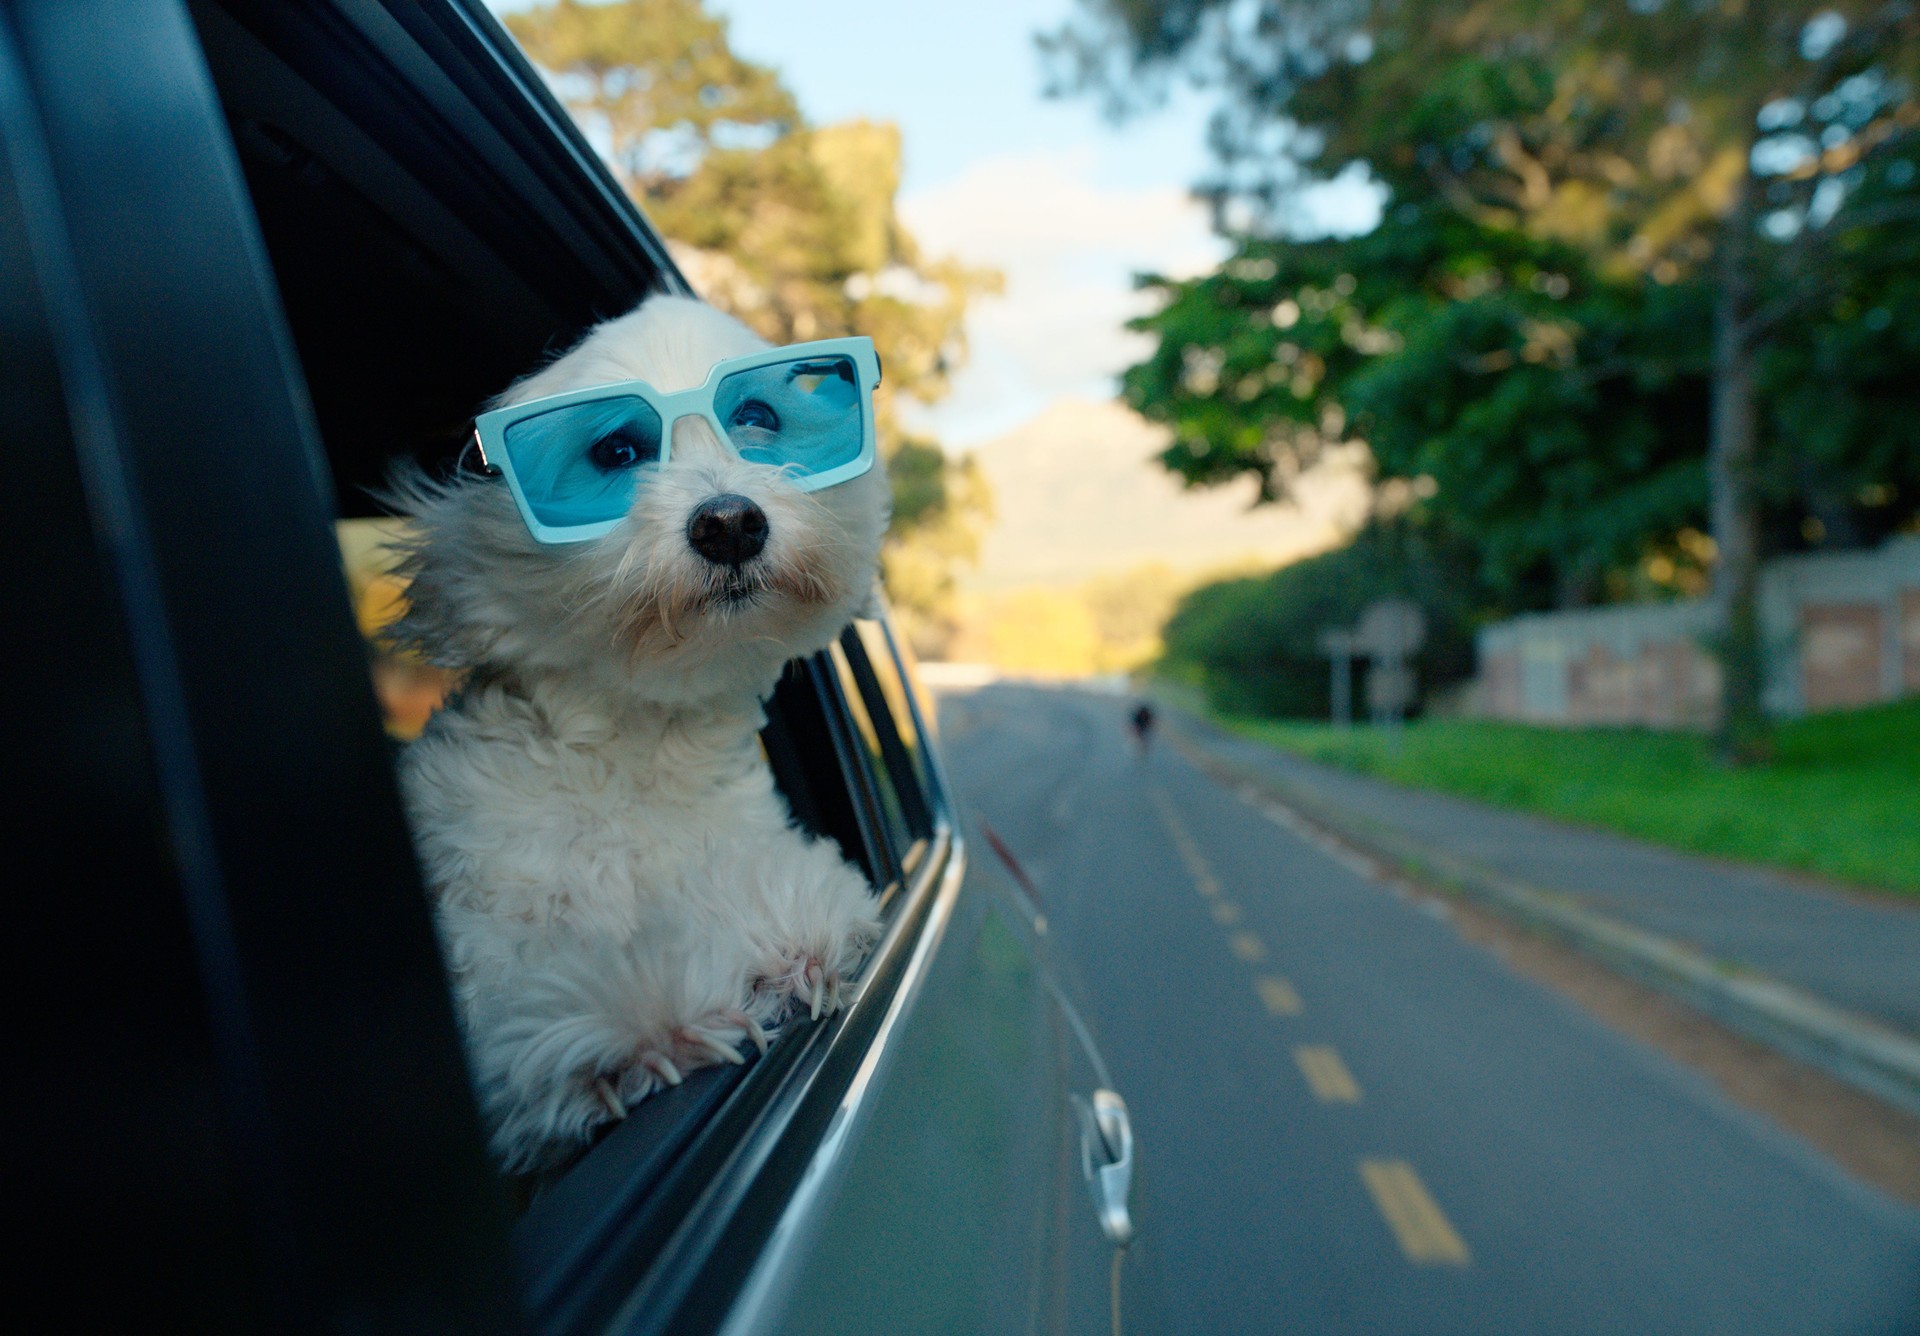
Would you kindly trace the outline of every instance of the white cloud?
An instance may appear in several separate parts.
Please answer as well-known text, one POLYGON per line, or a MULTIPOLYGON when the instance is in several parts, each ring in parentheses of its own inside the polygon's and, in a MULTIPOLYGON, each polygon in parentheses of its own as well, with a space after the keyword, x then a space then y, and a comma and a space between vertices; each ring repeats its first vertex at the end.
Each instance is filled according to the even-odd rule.
POLYGON ((1070 257, 1089 251, 1164 251, 1205 238, 1205 211, 1174 186, 1107 190, 1091 183, 1097 155, 1089 148, 998 155, 979 162, 946 184, 917 193, 901 203, 903 215, 922 240, 935 247, 962 251, 988 247, 1005 257, 1022 259, 1070 257))
POLYGON ((900 214, 926 250, 997 268, 1006 276, 1005 295, 978 300, 968 317, 973 360, 956 379, 950 398, 926 414, 927 425, 951 446, 962 446, 998 434, 1064 396, 1100 397, 1113 393, 1113 376, 1145 353, 1148 341, 1123 329, 1125 320, 1146 310, 1147 297, 1132 290, 1132 275, 1143 270, 1186 276, 1212 268, 1226 251, 1210 231, 1205 209, 1178 187, 1112 188, 1095 184, 1096 154, 1084 149, 1008 154, 987 158, 946 183, 902 199, 900 214))

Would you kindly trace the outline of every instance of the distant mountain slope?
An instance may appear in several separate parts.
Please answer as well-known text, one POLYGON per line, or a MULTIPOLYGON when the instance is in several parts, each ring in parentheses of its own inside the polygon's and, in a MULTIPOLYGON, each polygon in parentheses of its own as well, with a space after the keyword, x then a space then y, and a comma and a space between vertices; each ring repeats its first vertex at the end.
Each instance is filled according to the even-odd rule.
POLYGON ((1164 445, 1166 433, 1118 403, 1064 399, 1007 434, 972 451, 992 487, 996 518, 983 540, 980 565, 960 575, 962 587, 982 593, 1031 585, 1063 585, 1156 562, 1192 574, 1252 560, 1273 564, 1312 554, 1335 544, 1361 520, 1367 489, 1349 457, 1303 478, 1300 503, 1250 509, 1252 484, 1189 492, 1152 458, 1164 445))

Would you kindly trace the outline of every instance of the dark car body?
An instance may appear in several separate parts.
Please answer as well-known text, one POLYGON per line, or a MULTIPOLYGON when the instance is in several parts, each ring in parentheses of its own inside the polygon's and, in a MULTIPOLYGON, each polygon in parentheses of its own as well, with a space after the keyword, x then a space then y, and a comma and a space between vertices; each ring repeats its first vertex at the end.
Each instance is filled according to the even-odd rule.
POLYGON ((368 492, 400 454, 449 467, 485 397, 599 320, 683 283, 654 235, 478 0, 8 0, 0 6, 0 396, 6 444, 8 845, 16 870, 9 974, 17 1044, 7 1148, 18 1306, 39 1330, 936 1332, 1108 1329, 1131 1146, 1124 1115, 1048 961, 1044 920, 1029 893, 968 854, 908 664, 885 621, 856 623, 833 650, 791 665, 770 705, 765 750, 799 823, 837 840, 884 896, 886 932, 839 1016, 788 1026, 764 1059, 701 1072, 633 1115, 537 1193, 499 1178, 488 1162, 335 537, 337 519, 375 513, 368 492))

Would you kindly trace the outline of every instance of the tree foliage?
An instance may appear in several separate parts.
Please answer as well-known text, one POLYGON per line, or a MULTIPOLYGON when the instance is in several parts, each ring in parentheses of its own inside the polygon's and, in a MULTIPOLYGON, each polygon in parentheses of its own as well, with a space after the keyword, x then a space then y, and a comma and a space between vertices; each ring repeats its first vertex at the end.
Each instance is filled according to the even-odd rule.
MULTIPOLYGON (((1410 232, 1404 244, 1377 236, 1324 248, 1361 293, 1394 279, 1414 287, 1352 313, 1375 346, 1327 360, 1324 395, 1369 439, 1387 477, 1434 479, 1433 508, 1484 545, 1486 559, 1512 577, 1545 560, 1563 599, 1606 586, 1604 567, 1678 542, 1703 500, 1714 536, 1715 582, 1730 622, 1724 655, 1731 726, 1758 722, 1757 564, 1769 543, 1872 537, 1920 513, 1913 421, 1890 416, 1892 383, 1912 362, 1893 325, 1912 309, 1915 127, 1920 121, 1920 10, 1902 0, 1648 0, 1601 6, 1578 0, 1261 0, 1081 0, 1078 19, 1044 40, 1061 88, 1099 91, 1120 112, 1151 101, 1181 76, 1219 94, 1211 136, 1219 168, 1204 185, 1223 227, 1254 238, 1296 225, 1300 185, 1362 170, 1387 188, 1386 233, 1410 232)), ((1250 470, 1275 491, 1297 453, 1299 410, 1252 395, 1218 410, 1172 463, 1203 482, 1250 470)), ((1149 328, 1174 341, 1206 334, 1183 316, 1149 328)), ((1174 354, 1205 367, 1220 351, 1203 338, 1174 354)), ((1251 244, 1229 266, 1279 259, 1251 244)), ((1148 398, 1170 381, 1140 382, 1148 398)), ((1202 425, 1191 405, 1172 414, 1202 425)))
POLYGON ((558 92, 606 148, 608 158, 629 188, 647 199, 688 178, 711 150, 772 142, 801 124, 798 106, 773 70, 741 59, 729 47, 725 20, 707 14, 698 0, 627 0, 623 4, 560 2, 504 15, 507 26, 533 59, 556 77, 558 92))
POLYGON ((1328 447, 1355 433, 1369 443, 1377 468, 1455 540, 1472 542, 1484 582, 1520 603, 1581 602, 1601 592, 1606 574, 1632 565, 1647 547, 1704 522, 1704 489, 1696 440, 1703 429, 1707 353, 1696 334, 1692 291, 1625 286, 1601 280, 1566 246, 1472 223, 1444 210, 1401 209, 1392 225, 1357 240, 1295 243, 1249 240, 1221 271, 1189 281, 1148 280, 1164 304, 1135 326, 1159 336, 1155 353, 1125 376, 1127 398, 1146 416, 1169 424, 1175 437, 1162 460, 1192 481, 1209 483, 1252 471, 1273 497, 1328 447))
POLYGON ((948 375, 965 356, 963 315, 969 297, 996 286, 996 276, 925 256, 894 213, 902 150, 896 127, 859 121, 823 127, 810 126, 775 71, 740 58, 729 46, 725 20, 708 14, 700 0, 623 0, 605 5, 560 1, 504 16, 507 23, 666 237, 697 290, 777 344, 861 333, 873 338, 885 370, 876 405, 882 450, 895 489, 895 514, 884 561, 889 592, 909 631, 925 644, 944 624, 954 562, 970 558, 987 503, 985 483, 963 463, 948 463, 936 444, 903 432, 897 407, 901 396, 929 404, 945 393, 948 375))
POLYGON ((1319 650, 1319 635, 1330 626, 1352 626, 1369 603, 1388 597, 1411 597, 1427 611, 1428 637, 1413 665, 1424 688, 1467 678, 1473 667, 1473 634, 1490 604, 1475 577, 1470 554, 1412 518, 1404 517, 1367 528, 1349 546, 1260 575, 1211 583, 1186 595, 1165 627, 1162 672, 1201 688, 1214 708, 1235 714, 1325 719, 1329 712, 1331 663, 1319 650))

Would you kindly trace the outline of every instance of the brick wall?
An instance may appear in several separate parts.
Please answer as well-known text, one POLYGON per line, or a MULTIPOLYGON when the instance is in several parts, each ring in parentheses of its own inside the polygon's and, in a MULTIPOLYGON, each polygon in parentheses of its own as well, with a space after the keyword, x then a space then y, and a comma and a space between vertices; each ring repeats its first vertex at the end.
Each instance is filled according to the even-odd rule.
POLYGON ((1902 669, 1901 686, 1903 694, 1920 694, 1920 590, 1902 590, 1899 604, 1901 617, 1899 637, 1902 651, 1902 669))
POLYGON ((1801 692, 1808 712, 1871 704, 1884 698, 1882 651, 1884 635, 1883 609, 1875 603, 1813 603, 1799 609, 1801 692))
MULTIPOLYGON (((1711 726, 1719 709, 1720 671, 1710 650, 1719 622, 1710 603, 1636 605, 1526 616, 1487 628, 1479 635, 1479 677, 1467 702, 1470 712, 1488 717, 1574 725, 1611 724, 1696 728, 1711 726)), ((1920 694, 1920 537, 1903 537, 1873 551, 1823 554, 1779 559, 1763 570, 1761 593, 1767 709, 1784 717, 1920 694)))

